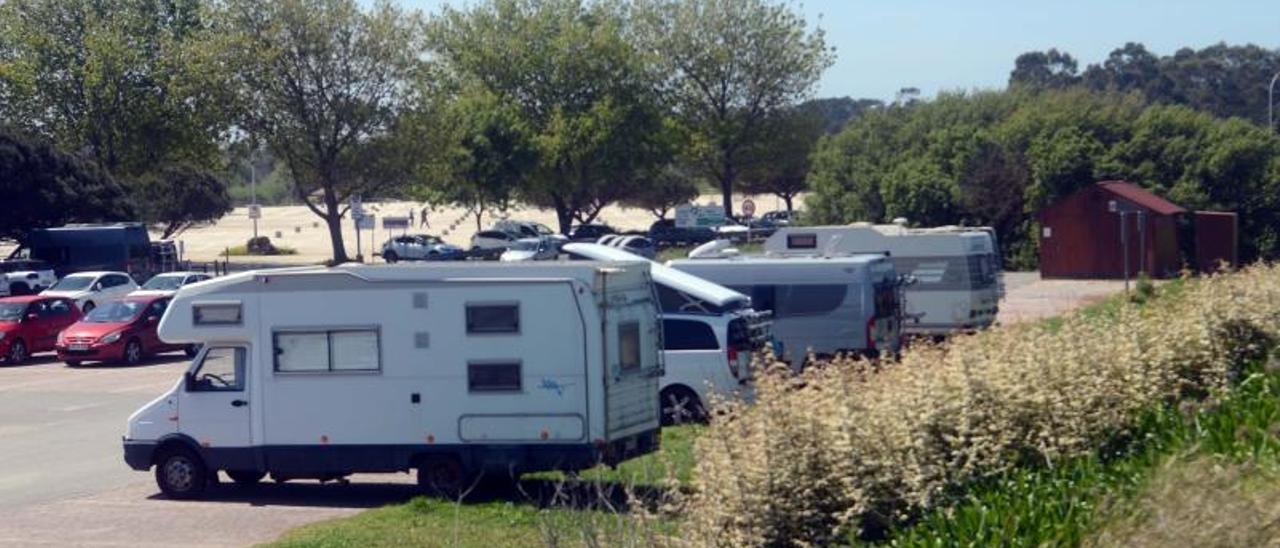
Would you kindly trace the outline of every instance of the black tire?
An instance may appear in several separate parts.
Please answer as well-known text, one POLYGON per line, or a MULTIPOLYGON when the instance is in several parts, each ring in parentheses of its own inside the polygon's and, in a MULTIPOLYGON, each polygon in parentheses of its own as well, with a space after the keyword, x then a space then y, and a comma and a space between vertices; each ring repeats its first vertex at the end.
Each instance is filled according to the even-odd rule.
POLYGON ((455 500, 464 495, 471 486, 474 479, 473 474, 463 466, 456 457, 448 456, 434 456, 422 458, 418 466, 417 479, 419 487, 429 494, 435 496, 455 500))
POLYGON ((694 391, 684 386, 674 386, 661 391, 660 395, 661 409, 661 426, 669 426, 706 421, 706 412, 704 406, 694 391))
POLYGON ((388 251, 382 254, 384 259, 387 263, 396 263, 399 259, 398 254, 394 251, 388 251))
POLYGON ((266 475, 264 471, 248 470, 226 470, 227 476, 231 478, 234 483, 243 486, 250 486, 259 483, 266 475))
POLYGON ((182 350, 187 358, 194 358, 198 353, 201 345, 193 344, 192 345, 188 345, 182 350))
POLYGON ((82 313, 86 315, 92 311, 97 306, 91 301, 87 301, 82 308, 82 313))
POLYGON ((130 339, 126 344, 125 349, 122 355, 122 363, 129 365, 138 365, 142 360, 144 350, 140 341, 136 339, 130 339))
POLYGON ((74 367, 78 367, 83 363, 79 360, 66 360, 65 363, 67 366, 74 367))
POLYGON ((180 446, 172 446, 162 451, 156 460, 155 477, 158 486, 165 495, 174 499, 191 499, 200 497, 204 492, 209 480, 209 473, 202 459, 191 449, 180 446))
POLYGON ((11 344, 8 352, 5 356, 6 362, 11 365, 23 364, 30 356, 24 340, 19 338, 14 340, 11 344))

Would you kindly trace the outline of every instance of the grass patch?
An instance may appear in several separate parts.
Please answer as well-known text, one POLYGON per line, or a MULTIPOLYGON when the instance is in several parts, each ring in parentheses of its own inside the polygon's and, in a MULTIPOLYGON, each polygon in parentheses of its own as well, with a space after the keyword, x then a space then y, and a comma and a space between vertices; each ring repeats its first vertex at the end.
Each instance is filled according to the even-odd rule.
POLYGON ((896 546, 1003 545, 1069 545, 1092 544, 1117 545, 1160 545, 1159 539, 1185 539, 1177 544, 1202 546, 1185 535, 1195 533, 1201 539, 1251 538, 1252 534, 1267 533, 1265 517, 1275 515, 1268 501, 1280 500, 1280 442, 1274 431, 1280 423, 1280 375, 1257 372, 1221 401, 1158 410, 1145 416, 1133 432, 1123 438, 1132 443, 1121 449, 1111 448, 1086 458, 1073 459, 1052 467, 1017 471, 973 488, 953 506, 931 512, 907 528, 892 532, 889 543, 896 546), (1205 535, 1224 523, 1251 524, 1253 528, 1235 529, 1230 537, 1205 535), (1231 513, 1203 506, 1215 499, 1232 499, 1231 513), (1209 465, 1214 473, 1199 477, 1186 474, 1187 461, 1198 471, 1209 465), (1167 537, 1168 527, 1178 524, 1183 536, 1167 537), (1198 502, 1192 492, 1203 491, 1207 498, 1198 502), (1211 514, 1221 514, 1227 522, 1206 518, 1211 514), (1245 483, 1260 483, 1263 488, 1246 488, 1245 483), (1213 468, 1217 462, 1227 463, 1227 468, 1213 468), (1239 498, 1230 493, 1248 493, 1249 497, 1239 498), (1170 477, 1155 482, 1162 473, 1170 477))
POLYGON ((673 533, 676 524, 669 522, 648 523, 631 517, 626 507, 627 490, 641 491, 641 498, 662 487, 669 473, 685 485, 690 479, 693 466, 693 441, 704 427, 683 426, 663 429, 661 451, 622 463, 616 470, 602 466, 581 472, 576 482, 557 472, 524 475, 516 488, 497 488, 461 503, 423 496, 344 518, 305 526, 291 531, 269 546, 279 547, 418 546, 471 546, 489 548, 502 546, 651 544, 644 541, 647 535, 673 533))

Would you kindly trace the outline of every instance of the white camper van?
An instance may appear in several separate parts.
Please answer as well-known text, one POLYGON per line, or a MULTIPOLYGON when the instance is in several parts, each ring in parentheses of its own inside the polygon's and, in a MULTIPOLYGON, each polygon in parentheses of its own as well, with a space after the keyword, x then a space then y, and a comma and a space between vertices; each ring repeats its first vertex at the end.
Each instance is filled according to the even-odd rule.
POLYGON ((124 439, 125 461, 136 470, 154 469, 161 491, 177 498, 198 496, 213 473, 224 470, 236 482, 256 482, 268 473, 277 479, 336 479, 355 472, 417 471, 420 485, 440 493, 457 493, 482 473, 505 476, 548 469, 575 470, 619 461, 657 449, 659 427, 658 380, 663 370, 657 307, 647 263, 442 264, 315 267, 241 273, 180 289, 158 326, 161 339, 204 345, 183 378, 169 391, 133 414, 124 439))
POLYGON ((915 278, 905 289, 904 331, 911 334, 941 336, 957 331, 968 331, 989 327, 995 320, 1001 295, 1000 262, 993 231, 989 228, 963 227, 907 228, 903 224, 881 225, 857 223, 847 226, 790 227, 781 229, 767 239, 764 246, 766 255, 778 257, 836 256, 867 253, 887 253, 898 272, 915 278))
MULTIPOLYGON (((750 397, 751 356, 771 339, 770 314, 754 311, 747 296, 719 285, 654 262, 651 270, 662 313, 665 372, 661 379, 660 397, 663 425, 700 420, 706 416, 706 407, 713 397, 750 397)), ((617 248, 599 244, 576 243, 565 245, 563 249, 573 259, 624 262, 638 260, 637 256, 617 248)))
POLYGON ((876 355, 882 352, 895 353, 900 349, 900 285, 893 265, 882 255, 864 255, 828 258, 780 258, 732 255, 682 259, 668 262, 668 266, 751 296, 752 308, 773 312, 772 336, 781 346, 780 355, 795 367, 802 365, 810 351, 820 355, 847 353, 876 355))

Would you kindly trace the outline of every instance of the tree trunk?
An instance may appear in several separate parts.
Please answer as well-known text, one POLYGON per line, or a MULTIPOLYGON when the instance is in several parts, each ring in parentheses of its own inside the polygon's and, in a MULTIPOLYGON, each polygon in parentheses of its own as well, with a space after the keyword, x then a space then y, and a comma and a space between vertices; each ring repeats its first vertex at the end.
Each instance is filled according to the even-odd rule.
POLYGON ((725 215, 727 219, 731 219, 733 215, 732 188, 734 182, 735 176, 734 170, 732 166, 726 165, 721 174, 719 182, 721 187, 723 204, 725 215))
POLYGON ((336 194, 331 186, 324 186, 324 197, 325 211, 323 217, 327 225, 331 241, 333 256, 333 263, 338 264, 349 260, 346 252, 341 229, 342 218, 336 194))

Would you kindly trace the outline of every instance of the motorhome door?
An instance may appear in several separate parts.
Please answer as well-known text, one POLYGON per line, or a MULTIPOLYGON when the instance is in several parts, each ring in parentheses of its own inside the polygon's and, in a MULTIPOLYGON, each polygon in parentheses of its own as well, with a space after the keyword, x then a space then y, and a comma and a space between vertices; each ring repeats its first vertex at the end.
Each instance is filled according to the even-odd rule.
POLYGON ((245 346, 220 346, 214 345, 205 347, 197 357, 187 377, 179 403, 179 431, 191 437, 203 447, 210 448, 245 447, 251 445, 249 393, 249 352, 245 346))

